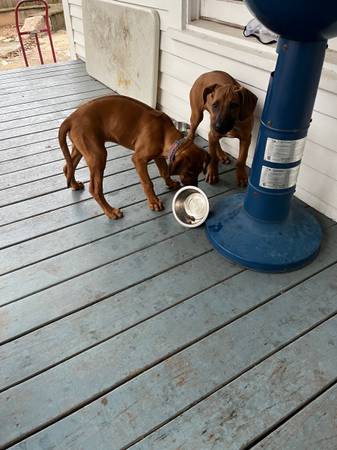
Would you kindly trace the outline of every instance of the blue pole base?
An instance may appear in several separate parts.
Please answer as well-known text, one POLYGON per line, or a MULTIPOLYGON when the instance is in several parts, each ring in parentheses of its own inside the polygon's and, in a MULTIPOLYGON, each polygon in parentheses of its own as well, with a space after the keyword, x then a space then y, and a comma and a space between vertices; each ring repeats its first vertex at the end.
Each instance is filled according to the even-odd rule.
POLYGON ((294 206, 290 209, 288 217, 283 222, 265 222, 259 221, 249 215, 243 207, 245 195, 240 193, 225 197, 216 204, 206 222, 206 233, 210 241, 217 251, 230 260, 244 267, 263 272, 286 272, 301 268, 312 261, 317 256, 320 246, 322 233, 320 225, 316 219, 304 208, 299 206, 294 206))

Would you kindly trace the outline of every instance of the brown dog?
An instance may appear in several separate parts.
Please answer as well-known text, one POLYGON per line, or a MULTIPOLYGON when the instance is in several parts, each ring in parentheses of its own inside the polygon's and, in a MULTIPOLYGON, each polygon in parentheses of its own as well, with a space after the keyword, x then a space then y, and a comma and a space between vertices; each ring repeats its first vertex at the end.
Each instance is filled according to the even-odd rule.
POLYGON ((225 72, 219 71, 213 71, 202 75, 196 80, 191 89, 190 94, 191 116, 191 127, 189 133, 189 137, 193 139, 197 128, 203 118, 203 111, 207 110, 210 115, 209 150, 211 157, 211 162, 208 167, 206 180, 211 184, 218 182, 218 159, 228 164, 229 160, 220 147, 219 139, 223 137, 234 137, 240 139, 240 144, 239 157, 237 161, 237 181, 239 186, 247 186, 247 175, 245 170, 245 166, 249 147, 251 142, 251 134, 254 122, 253 114, 257 101, 257 97, 247 89, 241 86, 238 82, 225 72))
POLYGON ((59 142, 66 161, 64 171, 68 184, 73 190, 83 189, 83 183, 76 181, 74 175, 76 167, 83 155, 90 170, 90 183, 89 190, 109 218, 118 219, 123 215, 119 209, 111 207, 107 202, 103 193, 103 174, 106 164, 107 152, 104 144, 108 141, 115 142, 135 151, 132 158, 148 201, 148 205, 151 210, 159 211, 164 208, 163 204, 154 192, 153 187, 147 168, 149 161, 154 160, 168 187, 174 189, 180 186, 179 182, 173 181, 169 175, 179 175, 183 185, 197 185, 198 176, 201 171, 205 172, 210 159, 209 154, 195 145, 192 140, 182 139, 182 135, 174 126, 171 119, 164 113, 158 111, 132 98, 116 95, 112 95, 93 100, 81 106, 62 123, 59 130, 59 142), (73 145, 72 152, 70 156, 66 140, 67 132, 73 145), (169 167, 165 159, 169 158, 169 167))

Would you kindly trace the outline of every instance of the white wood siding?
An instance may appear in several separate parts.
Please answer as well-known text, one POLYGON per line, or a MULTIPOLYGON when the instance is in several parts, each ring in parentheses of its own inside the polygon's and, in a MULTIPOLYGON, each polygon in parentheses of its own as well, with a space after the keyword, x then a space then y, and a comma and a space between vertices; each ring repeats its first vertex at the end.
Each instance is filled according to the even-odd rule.
MULTIPOLYGON (((179 32, 175 33, 168 29, 168 23, 172 24, 172 18, 180 15, 176 5, 183 5, 181 0, 119 0, 120 2, 154 8, 159 12, 161 24, 160 63, 158 102, 160 108, 176 119, 189 121, 190 111, 188 98, 191 85, 196 78, 204 72, 216 69, 227 71, 256 94, 259 98, 256 116, 260 115, 269 79, 269 73, 273 68, 275 59, 274 55, 260 55, 258 51, 251 50, 245 54, 235 49, 229 49, 227 53, 221 49, 221 41, 214 40, 212 51, 209 50, 209 37, 190 32, 183 39, 179 39, 179 32)), ((296 195, 310 205, 337 221, 337 80, 336 75, 332 69, 330 78, 327 74, 321 82, 315 105, 312 124, 309 133, 297 187, 296 195)), ((69 5, 71 24, 70 35, 73 39, 76 53, 81 59, 85 59, 85 51, 82 20, 81 0, 65 0, 69 5)), ((226 139, 223 144, 229 153, 236 156, 238 151, 238 141, 233 139, 226 139)), ((199 133, 207 139, 208 129, 208 120, 206 116, 199 128, 199 133)), ((250 149, 249 162, 251 162, 259 122, 256 121, 254 139, 250 149)))

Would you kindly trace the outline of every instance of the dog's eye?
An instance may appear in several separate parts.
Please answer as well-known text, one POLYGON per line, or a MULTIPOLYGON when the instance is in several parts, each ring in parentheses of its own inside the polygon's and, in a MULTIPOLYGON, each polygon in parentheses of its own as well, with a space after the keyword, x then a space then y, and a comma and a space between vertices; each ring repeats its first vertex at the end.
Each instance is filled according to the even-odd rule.
POLYGON ((233 110, 239 107, 239 104, 234 102, 231 102, 230 104, 230 108, 233 110))
POLYGON ((217 109, 219 104, 217 103, 219 102, 214 102, 212 105, 212 109, 215 110, 217 109))

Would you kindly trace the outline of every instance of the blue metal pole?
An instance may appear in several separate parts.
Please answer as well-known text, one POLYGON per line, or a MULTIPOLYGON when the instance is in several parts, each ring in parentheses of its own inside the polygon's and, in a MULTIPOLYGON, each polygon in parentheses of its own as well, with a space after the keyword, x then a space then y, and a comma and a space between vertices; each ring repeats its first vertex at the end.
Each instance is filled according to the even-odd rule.
POLYGON ((327 45, 327 41, 304 42, 292 41, 288 39, 280 38, 278 44, 278 58, 275 71, 271 75, 269 85, 260 124, 260 130, 257 142, 247 194, 244 204, 247 213, 260 220, 273 221, 280 221, 285 219, 289 212, 291 199, 295 190, 296 181, 304 148, 305 140, 309 127, 327 45))
POLYGON ((233 261, 252 269, 269 272, 281 272, 297 269, 312 261, 319 251, 321 239, 321 228, 316 219, 303 208, 291 204, 299 169, 321 73, 327 42, 323 39, 315 41, 301 42, 280 37, 278 47, 278 58, 275 70, 271 75, 260 126, 247 194, 238 194, 225 197, 216 204, 206 223, 206 232, 210 241, 221 254, 233 261))

